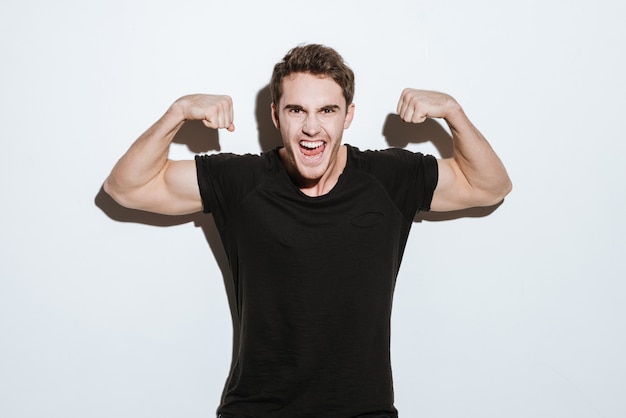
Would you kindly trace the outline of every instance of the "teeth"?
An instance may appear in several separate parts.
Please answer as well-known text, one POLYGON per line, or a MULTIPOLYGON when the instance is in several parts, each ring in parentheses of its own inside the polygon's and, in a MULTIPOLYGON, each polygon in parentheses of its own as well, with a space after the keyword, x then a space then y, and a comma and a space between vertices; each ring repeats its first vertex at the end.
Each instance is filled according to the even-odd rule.
POLYGON ((323 145, 325 143, 322 141, 313 141, 315 142, 307 141, 301 141, 300 144, 302 146, 309 149, 314 149, 323 145))

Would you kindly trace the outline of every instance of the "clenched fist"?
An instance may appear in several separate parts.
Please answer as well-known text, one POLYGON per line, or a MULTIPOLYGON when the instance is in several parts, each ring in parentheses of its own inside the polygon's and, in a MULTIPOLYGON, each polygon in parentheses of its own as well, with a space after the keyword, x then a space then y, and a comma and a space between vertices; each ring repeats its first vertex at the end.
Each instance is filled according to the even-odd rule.
POLYGON ((234 121, 234 116, 232 98, 226 95, 197 94, 184 96, 179 99, 174 103, 173 107, 177 107, 182 114, 184 120, 201 120, 205 126, 215 129, 220 129, 224 128, 231 132, 235 130, 234 121))
POLYGON ((422 123, 428 118, 446 118, 453 112, 461 108, 454 98, 444 93, 439 92, 406 88, 402 93, 397 108, 397 113, 403 121, 413 123, 422 123))

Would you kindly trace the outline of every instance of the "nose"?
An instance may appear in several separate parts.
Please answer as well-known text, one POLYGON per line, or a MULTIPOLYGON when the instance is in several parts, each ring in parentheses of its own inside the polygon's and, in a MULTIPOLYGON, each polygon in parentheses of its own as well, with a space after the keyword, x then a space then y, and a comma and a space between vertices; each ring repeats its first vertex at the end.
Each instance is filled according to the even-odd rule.
POLYGON ((304 133, 310 136, 316 135, 320 130, 320 126, 317 114, 313 112, 309 112, 306 116, 304 120, 303 127, 302 129, 304 133))

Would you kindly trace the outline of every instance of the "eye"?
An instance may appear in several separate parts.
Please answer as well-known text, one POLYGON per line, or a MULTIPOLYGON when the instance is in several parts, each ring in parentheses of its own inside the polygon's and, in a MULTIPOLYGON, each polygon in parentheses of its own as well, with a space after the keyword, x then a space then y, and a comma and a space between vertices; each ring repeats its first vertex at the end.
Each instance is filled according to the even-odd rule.
POLYGON ((325 114, 335 113, 335 109, 333 108, 325 108, 321 111, 325 114))

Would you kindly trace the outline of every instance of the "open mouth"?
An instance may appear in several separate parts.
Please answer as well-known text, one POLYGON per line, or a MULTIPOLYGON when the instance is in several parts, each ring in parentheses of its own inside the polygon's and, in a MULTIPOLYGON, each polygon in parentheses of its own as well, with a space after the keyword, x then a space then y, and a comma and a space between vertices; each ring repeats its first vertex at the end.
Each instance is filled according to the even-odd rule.
POLYGON ((307 157, 315 157, 319 155, 324 151, 326 144, 324 141, 307 141, 303 140, 299 142, 300 148, 303 155, 307 157))

